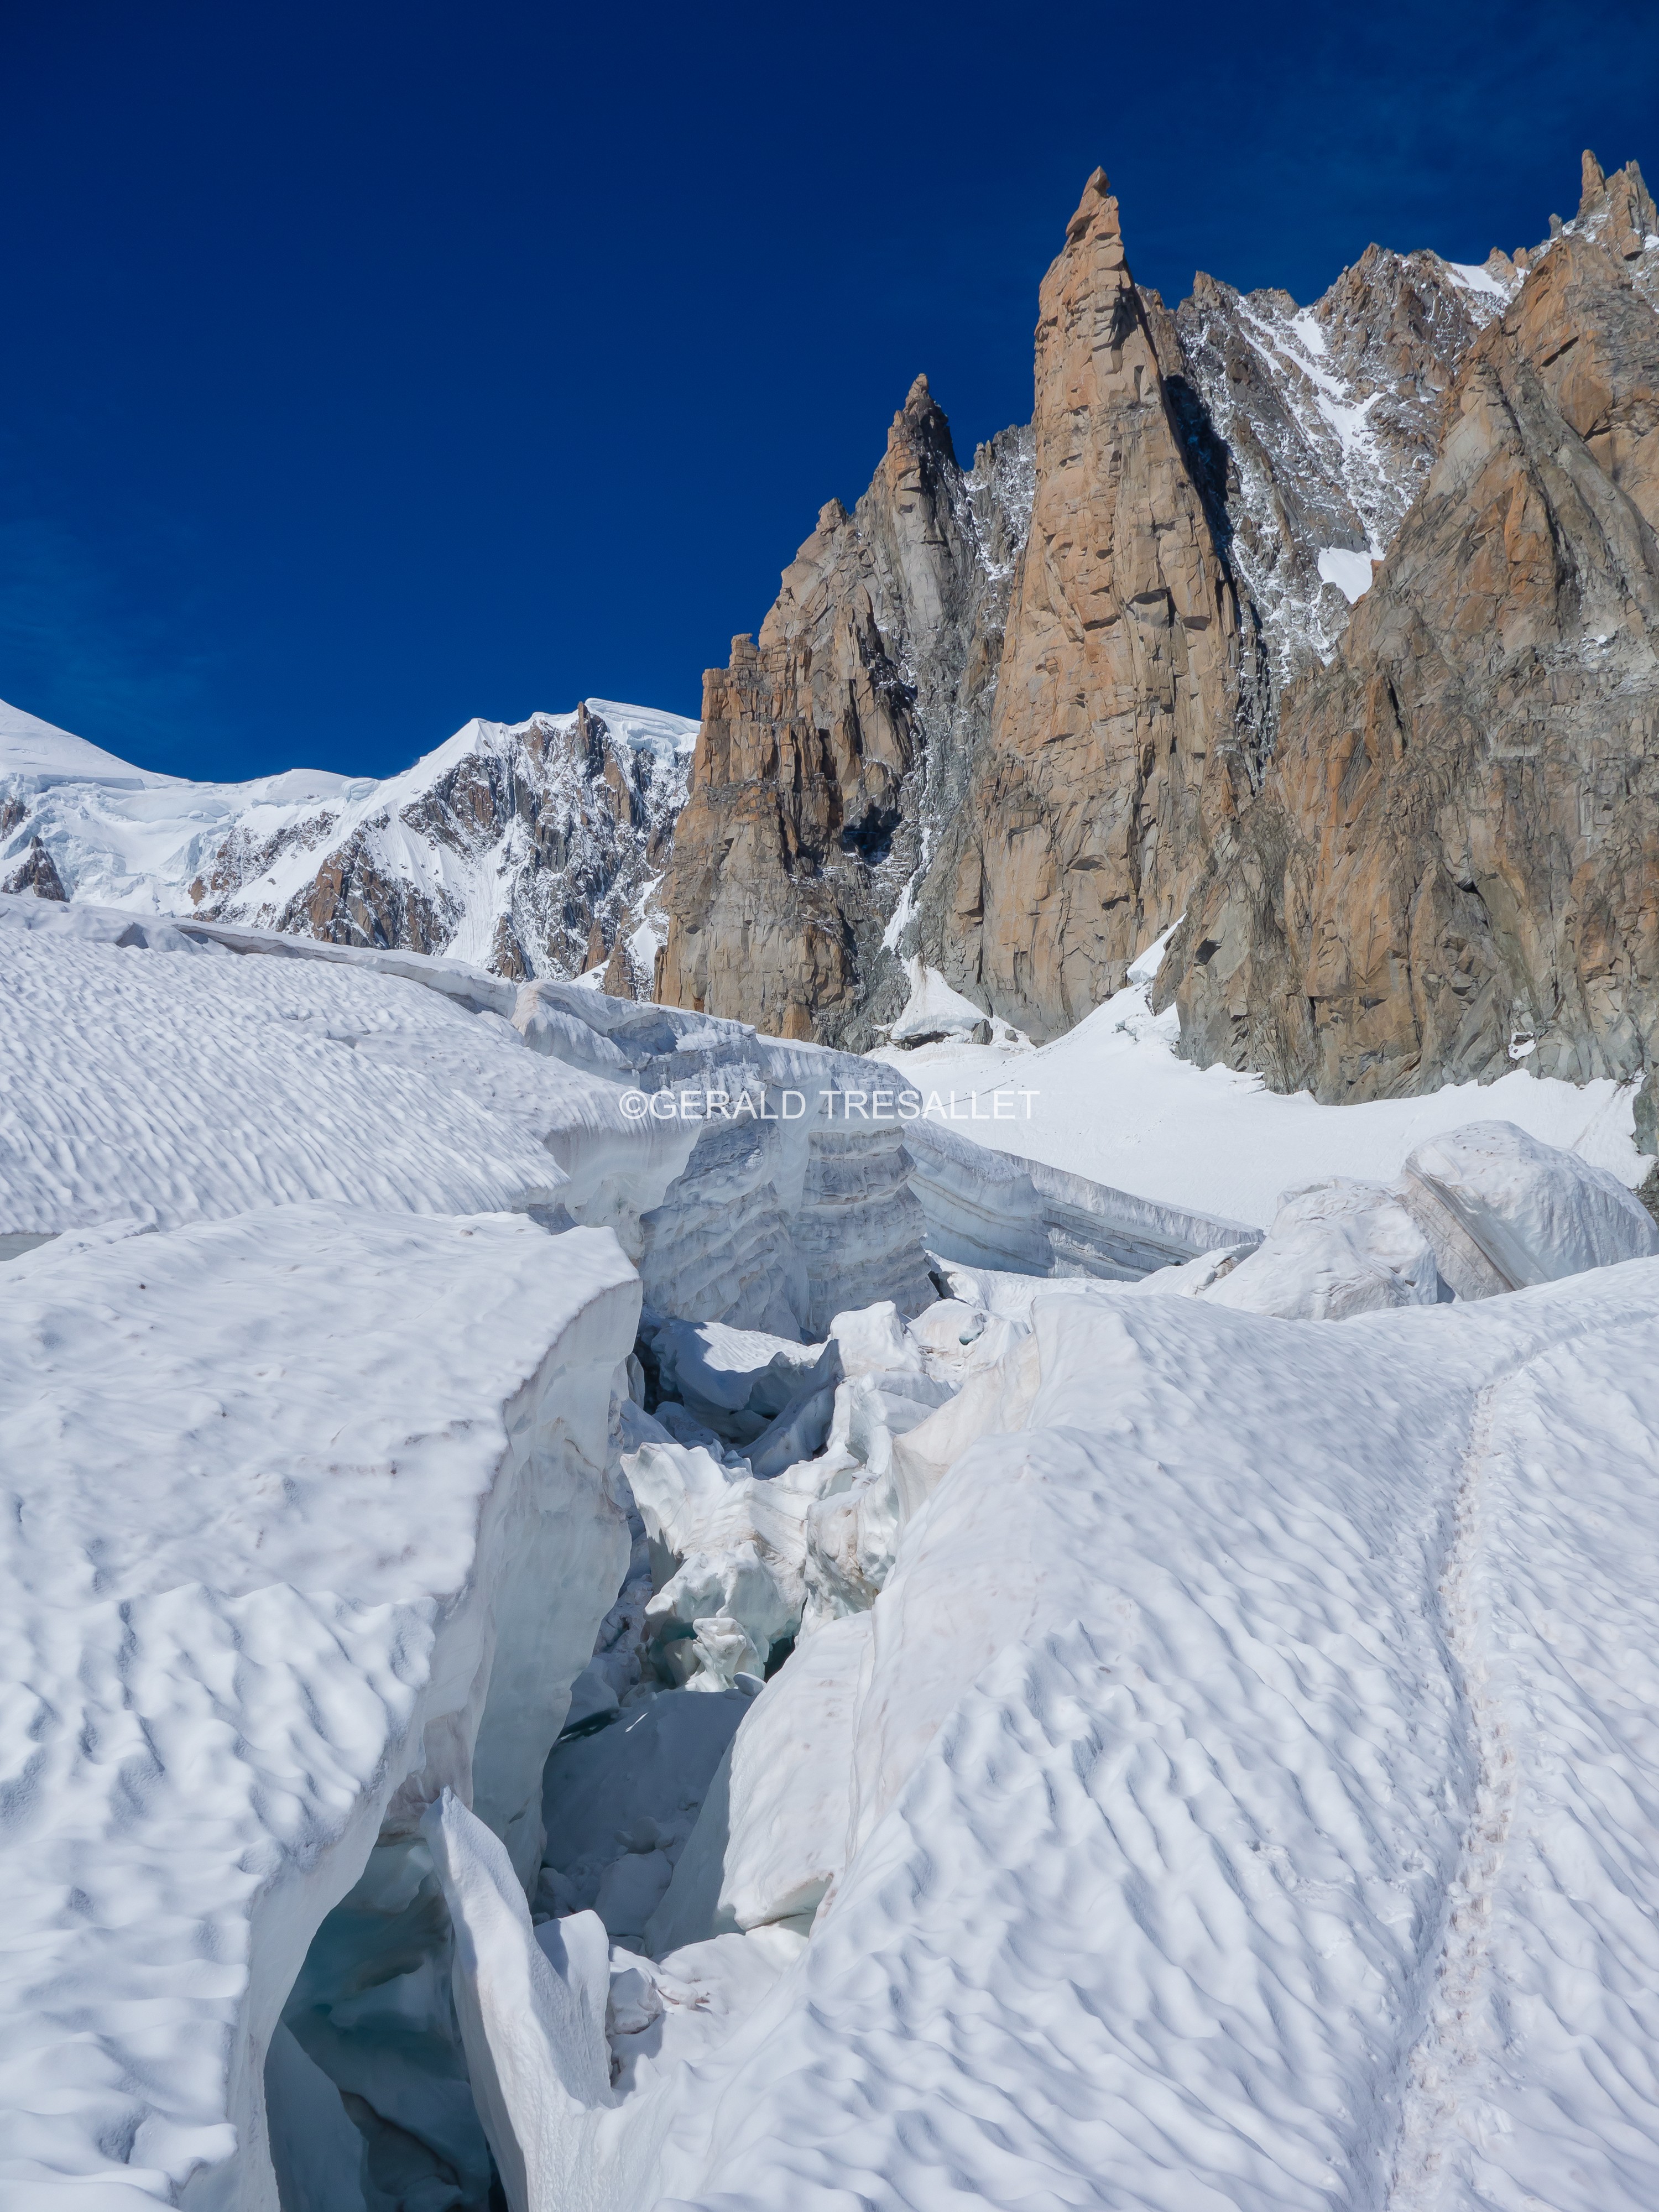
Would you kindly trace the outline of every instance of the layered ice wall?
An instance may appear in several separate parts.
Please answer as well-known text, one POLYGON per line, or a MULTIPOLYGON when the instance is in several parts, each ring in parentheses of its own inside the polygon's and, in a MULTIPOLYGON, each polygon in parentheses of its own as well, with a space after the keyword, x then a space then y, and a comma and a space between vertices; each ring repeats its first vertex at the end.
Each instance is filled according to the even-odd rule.
POLYGON ((837 1312, 890 1298, 908 1310, 929 1294, 919 1254, 1043 1275, 1096 1275, 1125 1281, 1224 1245, 1250 1245, 1261 1232, 1236 1220, 1133 1196, 1042 1164, 988 1152, 963 1138, 950 1118, 954 1103, 879 1060, 760 1036, 748 1025, 660 1006, 640 1006, 568 985, 539 982, 521 992, 514 1018, 538 1050, 638 1088, 657 1100, 727 1098, 708 1123, 680 1185, 648 1223, 641 1262, 647 1302, 664 1314, 776 1328, 787 1313, 804 1333, 820 1338, 837 1312), (757 1205, 775 1209, 763 1236, 785 1239, 798 1257, 798 1276, 757 1283, 747 1250, 757 1205), (745 1099, 761 1113, 734 1110, 745 1099))

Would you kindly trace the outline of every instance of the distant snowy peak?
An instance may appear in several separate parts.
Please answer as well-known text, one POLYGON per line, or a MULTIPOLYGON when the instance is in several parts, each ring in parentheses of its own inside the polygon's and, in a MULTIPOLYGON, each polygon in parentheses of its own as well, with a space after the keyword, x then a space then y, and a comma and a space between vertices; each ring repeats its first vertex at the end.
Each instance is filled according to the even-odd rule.
POLYGON ((663 711, 598 699, 585 702, 588 712, 604 721, 615 739, 637 753, 644 752, 665 763, 688 762, 694 749, 700 724, 695 720, 663 711))
POLYGON ((144 772, 79 738, 0 700, 0 780, 23 775, 45 782, 92 778, 131 787, 156 787, 173 780, 144 772))
POLYGON ((648 993, 663 921, 654 904, 698 727, 684 717, 613 702, 586 702, 568 714, 538 714, 514 726, 476 719, 402 775, 380 781, 300 769, 240 785, 198 784, 148 776, 26 715, 0 721, 0 878, 34 867, 37 846, 69 896, 153 912, 198 914, 343 943, 445 952, 503 975, 568 976, 602 969, 609 989, 628 997, 648 993))

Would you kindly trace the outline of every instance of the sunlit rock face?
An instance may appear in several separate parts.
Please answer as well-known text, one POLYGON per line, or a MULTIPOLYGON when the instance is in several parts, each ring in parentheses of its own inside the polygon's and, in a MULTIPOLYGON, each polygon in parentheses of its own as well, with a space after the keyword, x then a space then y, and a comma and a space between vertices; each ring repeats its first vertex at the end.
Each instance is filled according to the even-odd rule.
POLYGON ((1116 201, 1095 177, 1040 295, 1033 422, 957 470, 940 412, 921 384, 895 422, 887 458, 854 514, 827 507, 759 634, 708 678, 704 740, 667 896, 672 921, 658 989, 666 999, 856 1048, 926 1033, 928 1007, 1012 1023, 1041 1041, 1072 1026, 1121 985, 1129 961, 1191 908, 1162 985, 1180 1007, 1184 1050, 1333 1098, 1395 1095, 1498 1071, 1535 1050, 1539 1071, 1630 1076, 1650 1063, 1653 913, 1646 898, 1651 578, 1659 218, 1634 164, 1607 177, 1587 154, 1578 214, 1541 244, 1468 264, 1372 246, 1309 307, 1275 290, 1243 295, 1204 274, 1174 313, 1132 280, 1116 201))
POLYGON ((1589 228, 1607 198, 1589 178, 1579 221, 1533 258, 1523 283, 1469 350, 1446 398, 1438 458, 1328 667, 1304 675, 1283 701, 1273 758, 1260 799, 1219 837, 1158 982, 1181 1009, 1183 1050, 1197 1059, 1261 1069, 1275 1085, 1340 1100, 1399 1095, 1500 1073, 1524 1059, 1540 1074, 1634 1077, 1651 1063, 1659 1023, 1659 915, 1652 895, 1659 746, 1659 320, 1637 277, 1659 244, 1624 260, 1589 228))
POLYGON ((1180 364, 1170 319, 1133 283, 1115 198, 1097 171, 1041 289, 1036 338, 1034 509, 1007 621, 994 718, 946 857, 952 884, 942 969, 949 981, 981 994, 992 1011, 1040 1038, 1069 1027, 1121 984, 1130 960, 1177 916, 1210 835, 1207 817, 1232 809, 1249 781, 1241 740, 1251 725, 1254 664, 1233 577, 1221 557, 1166 379, 1180 364))
POLYGON ((757 636, 734 639, 729 667, 706 673, 702 722, 665 898, 672 918, 655 994, 666 1001, 746 1020, 773 1034, 863 1048, 904 1004, 904 985, 888 927, 963 796, 963 770, 988 714, 1012 573, 1030 510, 1030 438, 1012 430, 981 449, 969 471, 958 465, 945 414, 920 376, 892 422, 885 455, 853 514, 831 500, 789 568, 757 636))

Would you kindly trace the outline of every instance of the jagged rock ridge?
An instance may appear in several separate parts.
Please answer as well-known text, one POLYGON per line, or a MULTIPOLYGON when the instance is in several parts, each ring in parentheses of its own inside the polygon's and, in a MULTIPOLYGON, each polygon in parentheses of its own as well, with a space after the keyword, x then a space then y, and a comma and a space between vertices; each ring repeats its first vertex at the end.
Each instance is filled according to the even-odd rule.
POLYGON ((37 835, 30 839, 21 863, 0 880, 0 890, 9 894, 33 894, 39 897, 63 902, 67 896, 48 850, 37 835))
POLYGON ((989 544, 932 398, 897 417, 886 461, 854 518, 827 508, 761 633, 708 679, 706 731, 670 884, 661 995, 800 1034, 866 1045, 894 1016, 899 956, 916 956, 971 1001, 1042 1036, 1071 1024, 1121 981, 1126 961, 1189 907, 1163 988, 1179 996, 1185 1049, 1342 1097, 1422 1088, 1531 1055, 1540 1071, 1633 1073, 1646 1063, 1650 865, 1639 852, 1647 738, 1644 540, 1659 459, 1651 303, 1659 296, 1659 220, 1634 163, 1608 178, 1587 154, 1578 214, 1543 243, 1471 265, 1372 247, 1311 307, 1200 278, 1174 316, 1129 276, 1115 202, 1097 174, 1043 285, 1034 425, 994 447, 1028 471, 1025 497, 1000 501, 1006 586, 964 593, 989 544), (1492 757, 1533 763, 1548 798, 1509 807, 1474 770, 1474 731, 1492 757), (1542 518, 1538 565, 1504 544, 1511 498, 1542 518), (1448 426, 1467 459, 1475 419, 1495 441, 1487 474, 1448 465, 1448 426), (1502 883, 1474 864, 1494 836, 1510 850, 1502 883), (891 555, 902 512, 914 533, 908 570, 891 555), (1557 416, 1575 459, 1549 457, 1557 416))
POLYGON ((1609 182, 1588 155, 1580 215, 1531 256, 1520 291, 1475 343, 1450 389, 1437 461, 1328 669, 1315 669, 1286 696, 1267 785, 1249 816, 1221 838, 1159 981, 1162 1000, 1176 999, 1190 1056, 1260 1068, 1277 1087, 1309 1086, 1328 1099, 1396 1095, 1498 1073, 1522 1059, 1542 1074, 1632 1077, 1652 1065, 1659 1012, 1659 322, 1650 303, 1659 255, 1652 206, 1633 164, 1609 182))
POLYGON ((1373 245, 1311 307, 1301 308, 1282 290, 1241 294, 1201 272, 1175 317, 1183 369, 1221 456, 1221 526, 1242 580, 1257 607, 1280 690, 1305 667, 1329 659, 1350 615, 1433 465, 1443 396, 1479 331, 1510 301, 1521 280, 1508 257, 1496 252, 1481 268, 1452 264, 1425 250, 1401 256, 1373 245))
POLYGON ((852 517, 832 502, 789 571, 757 641, 736 640, 730 668, 706 675, 703 727, 676 844, 659 995, 794 1034, 862 1048, 884 1031, 904 1003, 899 956, 919 955, 994 1010, 1040 1032, 1066 1025, 1113 984, 1146 933, 1173 919, 1201 850, 1200 793, 1208 759, 1228 782, 1261 721, 1266 682, 1226 560, 1218 552, 1164 375, 1180 358, 1169 317, 1133 285, 1104 173, 1097 173, 1044 287, 1035 423, 1000 434, 961 472, 943 415, 921 378, 895 420, 884 463, 852 517), (1035 510, 1044 550, 1040 565, 1027 552, 1035 510))
POLYGON ((1210 521, 1166 380, 1179 361, 1167 316, 1134 286, 1124 252, 1116 200, 1097 170, 1042 287, 1036 339, 1034 510, 1007 621, 994 715, 939 868, 948 902, 939 915, 938 963, 951 982, 1036 1036, 1068 1027, 1120 985, 1133 954, 1176 917, 1214 830, 1249 787, 1251 742, 1261 707, 1254 631, 1210 521))
POLYGON ((1220 825, 1259 782, 1284 685, 1334 642, 1432 462, 1437 407, 1469 343, 1520 282, 1507 255, 1475 268, 1374 248, 1306 311, 1279 292, 1241 295, 1205 276, 1175 315, 1131 278, 1115 201, 1097 173, 1043 286, 1033 425, 1000 434, 963 477, 932 395, 896 417, 887 458, 852 519, 833 502, 789 573, 756 647, 739 640, 730 668, 706 677, 705 745, 677 845, 661 995, 803 1034, 865 1046, 902 1003, 897 956, 916 955, 989 1012, 1045 1036, 1067 1026, 1120 981, 1126 962, 1176 915, 1220 825), (870 731, 833 697, 838 631, 863 640, 859 666, 884 702, 870 731), (859 745, 868 746, 894 832, 872 844, 855 828, 871 781, 859 745), (903 506, 915 538, 910 571, 893 558, 903 506), (1032 509, 1043 516, 1042 558, 1026 556, 1032 509))
POLYGON ((861 1044, 903 1004, 901 971, 883 937, 908 885, 926 866, 963 783, 992 695, 1006 609, 1030 502, 1030 441, 1013 430, 980 449, 970 472, 960 469, 944 413, 920 376, 893 421, 883 463, 852 514, 831 500, 791 565, 757 637, 734 638, 729 666, 706 672, 702 726, 665 897, 671 921, 656 980, 664 1001, 720 1012, 781 1035, 861 1044))

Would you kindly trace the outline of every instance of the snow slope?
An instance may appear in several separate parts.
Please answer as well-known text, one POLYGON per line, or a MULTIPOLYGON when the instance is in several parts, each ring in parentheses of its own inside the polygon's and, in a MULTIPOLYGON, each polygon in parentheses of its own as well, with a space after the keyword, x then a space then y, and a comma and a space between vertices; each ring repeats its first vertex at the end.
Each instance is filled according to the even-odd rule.
POLYGON ((597 1081, 526 1053, 499 1016, 471 1017, 452 1000, 415 983, 340 964, 236 955, 176 938, 176 951, 114 943, 120 919, 0 897, 0 1235, 48 1235, 121 1217, 161 1228, 310 1199, 390 1210, 469 1213, 557 1202, 567 1179, 548 1149, 548 1137, 582 1115, 597 1081))
POLYGON ((1634 1188, 1653 1165, 1633 1145, 1634 1087, 1601 1079, 1582 1087, 1516 1071, 1493 1085, 1449 1086, 1426 1097, 1337 1107, 1267 1090, 1260 1078, 1216 1067, 1199 1069, 1176 1057, 1178 1021, 1173 1007, 1154 1017, 1147 1002, 1157 958, 1144 955, 1132 982, 1062 1037, 1042 1048, 947 1042, 877 1054, 939 1103, 954 1133, 1146 1198, 1267 1225, 1282 1190, 1334 1175, 1392 1183, 1408 1153, 1427 1138, 1474 1121, 1507 1119, 1547 1143, 1577 1152, 1634 1188))
POLYGON ((38 780, 42 786, 58 781, 95 781, 120 788, 161 787, 174 780, 146 773, 74 735, 9 704, 0 701, 0 779, 15 776, 38 780))

